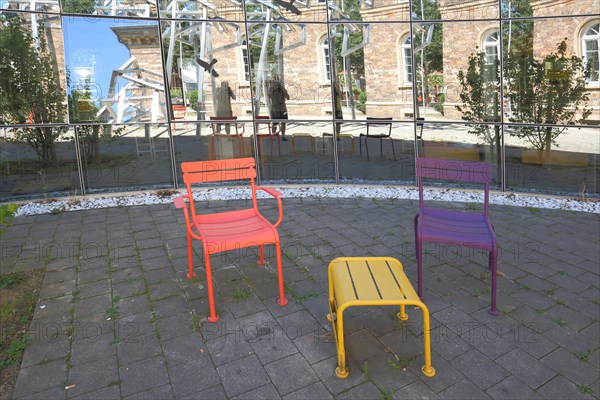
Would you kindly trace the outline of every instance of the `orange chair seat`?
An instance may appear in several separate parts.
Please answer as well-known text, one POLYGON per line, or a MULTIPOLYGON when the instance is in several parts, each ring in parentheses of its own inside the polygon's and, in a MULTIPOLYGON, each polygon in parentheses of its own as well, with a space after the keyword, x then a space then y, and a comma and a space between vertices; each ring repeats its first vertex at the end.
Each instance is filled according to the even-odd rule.
POLYGON ((195 219, 199 228, 199 234, 205 238, 209 254, 238 249, 260 244, 274 244, 278 242, 278 235, 276 231, 268 221, 263 217, 255 213, 253 209, 249 209, 206 215, 197 215, 195 219))

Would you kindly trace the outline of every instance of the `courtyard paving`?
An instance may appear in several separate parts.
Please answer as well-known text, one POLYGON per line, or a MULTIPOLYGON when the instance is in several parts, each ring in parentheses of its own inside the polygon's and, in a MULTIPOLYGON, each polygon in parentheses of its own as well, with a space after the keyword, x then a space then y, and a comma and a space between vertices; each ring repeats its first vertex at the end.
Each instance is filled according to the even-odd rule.
MULTIPOLYGON (((400 260, 413 284, 416 276, 412 220, 418 208, 416 201, 387 199, 284 199, 284 219, 280 227, 288 306, 281 307, 276 304, 277 288, 273 251, 266 252, 271 262, 267 267, 256 266, 257 249, 234 251, 212 256, 219 322, 207 323, 208 305, 200 245, 195 245, 196 280, 186 279, 187 257, 183 215, 171 205, 136 206, 18 217, 2 239, 2 273, 45 267, 45 275, 30 332, 33 342, 25 352, 13 398, 18 399, 464 399, 591 399, 600 396, 600 215, 575 212, 491 205, 491 215, 500 245, 498 291, 499 317, 489 316, 489 280, 486 254, 453 246, 425 245, 424 272, 425 303, 431 311, 433 378, 422 376, 423 352, 420 310, 410 308, 408 322, 397 321, 394 307, 353 308, 346 315, 346 335, 350 376, 344 380, 335 377, 336 351, 327 317, 327 264, 337 256, 391 256, 400 260)), ((208 204, 209 212, 250 205, 248 201, 219 201, 208 204)), ((262 210, 274 219, 277 205, 262 199, 262 210)))

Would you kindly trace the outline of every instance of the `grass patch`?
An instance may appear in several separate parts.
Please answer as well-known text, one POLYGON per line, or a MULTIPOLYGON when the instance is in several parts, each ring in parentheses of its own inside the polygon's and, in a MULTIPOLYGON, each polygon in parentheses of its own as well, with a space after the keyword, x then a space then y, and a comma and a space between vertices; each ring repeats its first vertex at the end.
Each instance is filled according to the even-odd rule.
POLYGON ((238 302, 251 296, 252 292, 243 287, 238 287, 233 291, 232 295, 236 302, 238 302))
POLYGON ((414 360, 413 358, 408 358, 400 356, 394 354, 394 359, 389 359, 387 360, 389 365, 395 369, 403 369, 409 366, 414 360))
POLYGON ((35 270, 0 276, 1 285, 0 290, 0 325, 1 329, 0 342, 0 394, 0 398, 11 398, 19 371, 22 357, 24 350, 32 343, 32 339, 28 336, 27 332, 34 313, 39 294, 39 290, 43 279, 43 270, 35 270))
POLYGON ((382 400, 393 400, 393 394, 394 394, 393 390, 388 390, 384 388, 385 389, 382 389, 380 394, 379 397, 382 400))
POLYGON ((582 393, 588 395, 593 395, 593 389, 590 387, 586 385, 577 385, 577 390, 582 393))

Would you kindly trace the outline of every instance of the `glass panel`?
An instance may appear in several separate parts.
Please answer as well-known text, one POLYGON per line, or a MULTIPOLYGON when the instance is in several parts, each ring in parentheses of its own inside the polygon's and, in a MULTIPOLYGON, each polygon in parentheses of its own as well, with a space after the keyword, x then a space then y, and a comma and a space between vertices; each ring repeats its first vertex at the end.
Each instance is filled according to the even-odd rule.
POLYGON ((290 22, 325 22, 327 17, 326 10, 326 2, 317 0, 274 0, 269 2, 258 0, 246 0, 246 13, 248 21, 257 22, 279 21, 290 22))
POLYGON ((74 136, 73 132, 65 127, 33 126, 25 128, 3 128, 0 140, 0 151, 2 155, 0 163, 0 202, 40 197, 47 198, 81 194, 81 187, 76 159, 74 136))
POLYGON ((203 22, 197 21, 172 21, 162 23, 163 31, 163 50, 169 83, 174 120, 208 120, 212 117, 230 117, 234 116, 238 119, 250 118, 252 111, 248 78, 247 74, 252 65, 252 59, 247 56, 246 38, 241 34, 245 25, 237 23, 218 21, 203 22), (201 48, 203 42, 205 47, 201 48))
POLYGON ((575 18, 563 18, 552 21, 561 24, 562 29, 556 33, 547 20, 524 20, 510 24, 504 24, 502 28, 505 52, 504 57, 505 100, 504 109, 504 121, 509 122, 539 124, 587 124, 592 116, 592 107, 600 107, 600 94, 586 90, 586 77, 584 73, 585 66, 583 58, 573 50, 573 39, 565 39, 565 31, 575 33, 579 21, 575 18))
POLYGON ((77 130, 80 144, 83 167, 83 174, 87 192, 94 193, 109 191, 120 191, 173 187, 170 144, 167 125, 140 124, 123 126, 105 125, 78 125, 77 130))
POLYGON ((238 21, 244 21, 244 15, 242 1, 233 0, 189 1, 163 0, 159 0, 160 10, 160 14, 162 18, 166 18, 192 20, 215 20, 238 21))
MULTIPOLYGON (((600 193, 598 167, 600 160, 600 131, 595 127, 561 129, 560 134, 556 136, 552 145, 548 148, 544 148, 537 138, 531 134, 531 127, 526 126, 505 127, 507 189, 511 190, 532 191, 540 191, 554 193, 558 192, 584 198, 589 195, 596 196, 600 193)), ((537 133, 543 135, 547 133, 540 127, 537 133)), ((559 132, 552 129, 553 134, 559 132)))
POLYGON ((260 176, 263 181, 289 183, 304 181, 315 182, 313 181, 330 182, 335 181, 334 163, 330 143, 331 145, 333 127, 331 121, 312 121, 308 124, 294 121, 283 124, 272 123, 266 120, 255 123, 256 133, 255 142, 258 146, 260 176), (285 136, 280 135, 285 124, 285 136))
POLYGON ((62 33, 59 17, 45 14, 12 13, 10 18, 0 14, 0 124, 45 124, 66 122, 67 115, 66 102, 66 77, 63 60, 62 47, 62 33))
POLYGON ((475 161, 487 162, 495 165, 495 175, 492 180, 492 186, 501 186, 501 155, 500 151, 502 130, 499 125, 493 125, 475 124, 471 125, 457 124, 434 124, 424 123, 417 125, 417 140, 418 156, 422 157, 454 160, 475 161))
POLYGON ((556 1, 515 0, 502 0, 502 14, 503 18, 533 17, 556 16, 564 16, 588 14, 586 15, 598 14, 598 5, 597 0, 588 0, 566 1, 562 2, 556 1))
POLYGON ((415 20, 477 20, 498 18, 498 3, 495 1, 474 1, 452 0, 431 1, 425 0, 412 0, 412 19, 415 20))
POLYGON ((166 121, 166 107, 158 31, 156 22, 104 18, 96 20, 92 23, 83 17, 64 17, 63 21, 65 32, 65 41, 67 68, 70 77, 69 88, 70 112, 71 122, 107 122, 122 123, 157 122, 166 121))
POLYGON ((62 13, 82 14, 86 14, 102 16, 125 17, 148 18, 157 17, 157 6, 155 0, 61 0, 62 13))
POLYGON ((369 122, 368 132, 366 122, 356 123, 346 123, 342 124, 337 147, 339 158, 340 180, 349 183, 364 183, 364 181, 381 183, 386 182, 397 184, 414 184, 414 129, 412 124, 401 124, 376 120, 369 122))
POLYGON ((23 1, 24 0, 0 0, 0 9, 5 9, 15 11, 15 10, 24 11, 31 11, 51 13, 59 13, 59 2, 55 0, 23 1))
POLYGON ((327 1, 330 21, 374 21, 408 21, 410 13, 408 0, 339 0, 337 1, 327 1))
POLYGON ((285 118, 284 113, 287 112, 287 119, 328 119, 333 115, 331 81, 326 79, 326 66, 322 50, 323 42, 327 36, 326 24, 303 24, 302 29, 288 31, 282 26, 270 24, 256 24, 251 27, 248 35, 251 39, 249 52, 252 69, 252 103, 255 116, 273 116, 273 118, 285 118), (302 31, 306 32, 304 41, 302 31), (278 88, 283 87, 285 92, 278 88))
MULTIPOLYGON (((484 21, 472 21, 472 22, 445 23, 438 29, 443 31, 443 49, 432 48, 429 54, 425 51, 422 57, 425 61, 425 71, 432 71, 428 77, 417 77, 419 82, 424 80, 429 83, 426 87, 430 94, 423 93, 419 83, 419 97, 433 103, 419 108, 419 115, 428 119, 454 121, 499 122, 501 113, 500 102, 500 61, 496 52, 499 45, 496 34, 500 29, 496 22, 484 21), (443 60, 442 71, 436 56, 441 51, 443 60)), ((421 74, 422 67, 417 73, 421 74)))

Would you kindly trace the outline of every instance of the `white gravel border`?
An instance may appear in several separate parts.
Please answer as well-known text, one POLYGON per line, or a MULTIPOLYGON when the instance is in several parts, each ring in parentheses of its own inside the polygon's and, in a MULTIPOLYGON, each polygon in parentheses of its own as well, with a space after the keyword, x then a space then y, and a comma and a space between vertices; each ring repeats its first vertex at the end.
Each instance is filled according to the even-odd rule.
MULTIPOLYGON (((53 213, 100 208, 162 204, 172 203, 173 198, 186 193, 184 189, 173 194, 158 196, 157 191, 107 196, 93 196, 55 200, 35 201, 20 205, 16 212, 16 216, 53 213)), ((291 186, 274 187, 282 192, 285 198, 376 198, 399 199, 418 199, 418 189, 409 187, 365 186, 335 186, 322 185, 313 187, 291 186)), ((494 192, 490 194, 490 203, 510 206, 566 210, 600 214, 600 201, 593 199, 586 201, 577 200, 572 198, 510 193, 494 192)), ((434 189, 428 188, 425 192, 425 199, 455 202, 468 202, 483 203, 483 192, 470 191, 454 189, 434 189)), ((194 190, 194 200, 223 200, 247 199, 251 197, 250 189, 224 187, 194 190)), ((263 192, 259 192, 259 197, 270 197, 263 192)))

